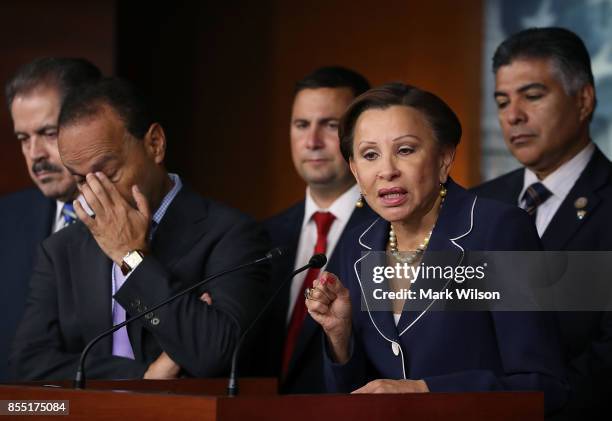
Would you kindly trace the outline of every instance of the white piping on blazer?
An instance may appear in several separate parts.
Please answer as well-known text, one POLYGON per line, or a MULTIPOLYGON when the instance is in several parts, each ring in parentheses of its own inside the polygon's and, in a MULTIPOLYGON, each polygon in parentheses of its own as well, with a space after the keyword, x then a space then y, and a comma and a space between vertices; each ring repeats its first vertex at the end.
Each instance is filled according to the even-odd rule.
MULTIPOLYGON (((371 248, 362 242, 362 237, 382 218, 377 218, 360 236, 358 241, 360 245, 369 250, 366 254, 358 259, 354 263, 354 269, 364 300, 370 321, 381 336, 393 346, 393 343, 399 349, 402 365, 402 370, 403 378, 407 380, 403 351, 401 345, 385 336, 376 324, 371 314, 371 311, 362 284, 357 267, 358 263, 371 253, 371 248)), ((474 211, 477 198, 475 198, 472 204, 470 214, 470 227, 466 232, 456 237, 449 239, 461 252, 461 257, 459 260, 458 264, 461 264, 465 255, 465 251, 462 246, 456 243, 456 241, 468 235, 472 231, 474 224, 474 211)), ((433 299, 429 305, 416 317, 414 321, 407 326, 403 331, 399 333, 400 337, 412 327, 430 308, 437 299, 433 299)), ((442 289, 445 289, 450 281, 449 279, 442 289)))

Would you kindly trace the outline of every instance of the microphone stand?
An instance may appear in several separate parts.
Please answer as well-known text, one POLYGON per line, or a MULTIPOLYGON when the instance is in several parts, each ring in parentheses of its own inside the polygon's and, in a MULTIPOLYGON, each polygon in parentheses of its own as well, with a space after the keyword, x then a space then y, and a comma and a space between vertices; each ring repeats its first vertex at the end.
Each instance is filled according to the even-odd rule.
POLYGON ((204 285, 210 281, 219 277, 239 270, 253 265, 261 263, 280 256, 282 253, 280 249, 276 248, 268 252, 265 257, 238 266, 215 274, 177 293, 148 309, 116 325, 101 333, 90 341, 82 351, 79 362, 73 385, 74 389, 85 389, 86 385, 85 368, 85 361, 88 354, 92 347, 102 339, 108 335, 137 320, 182 296, 204 285))
POLYGON ((240 349, 245 338, 250 331, 258 322, 288 283, 291 280, 298 274, 309 268, 322 268, 328 260, 324 254, 314 254, 307 264, 293 271, 291 275, 283 281, 279 287, 275 291, 272 296, 264 306, 260 312, 250 324, 240 337, 235 347, 232 355, 230 377, 229 376, 227 391, 229 396, 234 397, 238 395, 239 389, 237 378, 237 360, 240 349))

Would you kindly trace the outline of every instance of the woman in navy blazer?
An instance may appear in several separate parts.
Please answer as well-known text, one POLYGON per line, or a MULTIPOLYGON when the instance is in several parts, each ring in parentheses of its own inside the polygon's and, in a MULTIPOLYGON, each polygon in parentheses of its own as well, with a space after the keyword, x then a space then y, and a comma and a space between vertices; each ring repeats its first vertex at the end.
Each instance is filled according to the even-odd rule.
MULTIPOLYGON (((384 312, 371 293, 374 286, 370 259, 377 259, 375 251, 386 252, 386 265, 393 266, 397 263, 471 265, 466 253, 471 250, 540 250, 539 239, 530 217, 520 209, 477 197, 456 184, 448 176, 461 133, 460 123, 453 111, 437 95, 395 82, 372 90, 355 99, 340 122, 341 148, 369 205, 381 217, 351 231, 340 247, 342 266, 338 276, 324 272, 306 294, 306 304, 311 315, 325 330, 326 378, 328 389, 333 392, 388 393, 524 390, 545 391, 545 407, 549 413, 562 406, 567 396, 565 377, 555 324, 548 314, 534 312, 444 311, 444 300, 425 300, 418 309, 411 300, 392 300, 384 312), (442 256, 432 251, 444 252, 442 256)), ((428 285, 419 278, 409 289, 415 292, 428 285)), ((396 280, 384 284, 392 290, 399 290, 396 280)), ((442 283, 442 290, 450 285, 442 283)))

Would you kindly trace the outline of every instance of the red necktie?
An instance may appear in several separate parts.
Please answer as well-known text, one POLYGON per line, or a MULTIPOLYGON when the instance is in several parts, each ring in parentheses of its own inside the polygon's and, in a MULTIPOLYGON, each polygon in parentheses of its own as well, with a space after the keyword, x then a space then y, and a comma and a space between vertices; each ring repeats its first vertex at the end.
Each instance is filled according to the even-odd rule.
MULTIPOLYGON (((296 301, 288 328, 283 355, 283 366, 282 364, 283 375, 286 375, 294 348, 307 312, 304 297, 304 292, 306 288, 311 288, 319 273, 319 269, 310 268, 307 273, 298 295, 296 301)), ((315 212, 312 217, 315 222, 317 230, 317 239, 313 254, 326 253, 327 245, 327 236, 332 223, 336 216, 329 212, 315 212)))

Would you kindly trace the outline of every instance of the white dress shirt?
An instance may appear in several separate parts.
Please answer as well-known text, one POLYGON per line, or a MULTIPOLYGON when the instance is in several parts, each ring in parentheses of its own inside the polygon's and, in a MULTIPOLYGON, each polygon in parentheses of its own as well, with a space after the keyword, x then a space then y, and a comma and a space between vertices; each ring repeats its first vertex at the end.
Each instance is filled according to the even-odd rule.
MULTIPOLYGON (((343 231, 351 216, 360 195, 358 186, 354 185, 334 201, 332 205, 327 209, 320 208, 311 197, 310 189, 306 188, 305 208, 300 237, 298 245, 294 267, 296 269, 307 264, 313 253, 317 238, 317 232, 316 225, 312 217, 315 212, 331 212, 335 217, 328 233, 327 240, 326 256, 329 259, 343 231)), ((289 323, 296 300, 306 276, 307 271, 305 271, 294 277, 291 285, 290 296, 287 318, 289 323)))
POLYGON ((56 201, 56 210, 55 217, 53 225, 53 229, 52 233, 56 233, 57 232, 66 226, 66 223, 62 214, 62 210, 65 203, 61 201, 57 200, 56 201))
POLYGON ((524 183, 523 188, 519 194, 518 203, 521 208, 526 208, 523 196, 528 187, 534 183, 541 182, 552 194, 546 201, 537 207, 536 219, 535 223, 539 235, 541 238, 552 219, 562 203, 587 165, 595 150, 595 145, 591 142, 570 160, 565 163, 552 173, 542 180, 538 179, 535 173, 528 169, 525 169, 524 176, 524 183))

